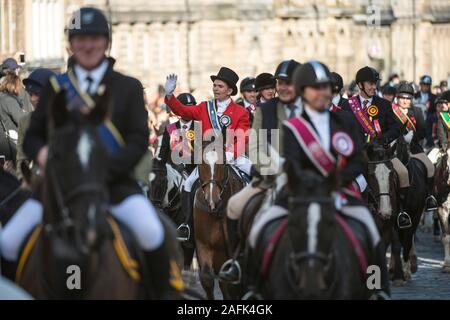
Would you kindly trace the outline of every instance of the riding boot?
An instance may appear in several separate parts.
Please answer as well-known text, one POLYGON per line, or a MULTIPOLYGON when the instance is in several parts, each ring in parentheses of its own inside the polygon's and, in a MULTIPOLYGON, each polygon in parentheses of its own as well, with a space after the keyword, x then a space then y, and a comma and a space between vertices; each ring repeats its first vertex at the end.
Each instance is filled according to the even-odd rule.
POLYGON ((181 194, 181 207, 183 208, 185 215, 185 221, 179 226, 177 230, 178 236, 178 240, 184 242, 189 240, 191 236, 191 230, 189 222, 191 221, 192 211, 191 197, 190 193, 184 190, 183 190, 181 194))
POLYGON ((399 193, 400 200, 399 203, 399 208, 400 210, 397 219, 397 224, 400 229, 404 229, 408 228, 412 226, 412 222, 411 218, 407 212, 404 209, 406 202, 407 195, 409 190, 409 186, 404 188, 400 188, 399 193))
MULTIPOLYGON (((219 274, 220 279, 227 282, 236 283, 240 282, 241 274, 241 268, 237 259, 239 252, 233 258, 225 262, 220 271, 219 274)), ((239 220, 227 219, 227 229, 228 233, 229 245, 231 252, 235 252, 236 249, 239 242, 238 226, 239 220)))
POLYGON ((170 291, 171 289, 169 283, 170 271, 170 267, 169 256, 165 247, 162 245, 155 250, 151 251, 144 251, 144 256, 146 265, 148 272, 147 280, 145 284, 148 297, 153 299, 160 300, 166 300, 170 299, 170 291))
POLYGON ((430 177, 432 178, 427 178, 427 192, 428 196, 426 200, 426 211, 430 211, 437 210, 438 206, 437 200, 436 199, 433 193, 434 185, 434 177, 430 177))
POLYGON ((371 299, 378 300, 386 300, 390 299, 390 288, 389 277, 386 259, 385 252, 380 242, 373 251, 372 263, 370 264, 379 266, 381 273, 381 277, 380 282, 381 288, 373 290, 373 294, 371 295, 371 299))

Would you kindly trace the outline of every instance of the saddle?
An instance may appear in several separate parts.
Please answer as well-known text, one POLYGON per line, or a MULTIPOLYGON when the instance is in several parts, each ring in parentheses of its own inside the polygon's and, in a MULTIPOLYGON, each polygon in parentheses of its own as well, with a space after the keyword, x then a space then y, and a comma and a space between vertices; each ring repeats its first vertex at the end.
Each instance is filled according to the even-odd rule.
MULTIPOLYGON (((127 227, 111 217, 108 217, 107 220, 111 234, 111 238, 115 252, 121 264, 131 279, 135 281, 140 281, 141 277, 140 271, 140 267, 142 259, 140 257, 140 249, 134 237, 131 232, 127 227)), ((31 253, 35 247, 42 233, 44 226, 41 224, 36 227, 26 238, 20 250, 19 260, 15 274, 15 278, 16 282, 19 282, 21 278, 23 270, 31 253)))
MULTIPOLYGON (((259 234, 255 248, 255 257, 257 262, 261 266, 260 273, 263 279, 267 277, 269 273, 273 257, 279 243, 286 229, 288 221, 288 217, 284 216, 275 218, 264 225, 259 234)), ((364 224, 356 220, 343 215, 339 213, 336 213, 336 220, 337 226, 341 228, 345 237, 353 249, 358 260, 362 276, 365 278, 367 276, 368 258, 371 254, 371 241, 370 236, 364 224)))

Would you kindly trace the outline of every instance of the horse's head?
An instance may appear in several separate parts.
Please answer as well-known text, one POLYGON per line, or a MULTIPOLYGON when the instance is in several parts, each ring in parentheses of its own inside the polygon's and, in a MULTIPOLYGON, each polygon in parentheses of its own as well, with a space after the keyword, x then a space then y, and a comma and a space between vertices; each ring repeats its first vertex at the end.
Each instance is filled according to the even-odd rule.
POLYGON ((384 220, 390 219, 396 206, 395 200, 397 181, 396 173, 393 167, 391 160, 394 157, 395 147, 386 148, 382 145, 375 143, 371 143, 366 146, 367 162, 367 182, 371 190, 370 196, 373 198, 368 200, 374 204, 378 215, 384 220))
POLYGON ((208 208, 211 212, 217 212, 220 208, 223 199, 223 195, 227 185, 229 176, 224 149, 212 148, 207 148, 213 144, 207 143, 203 143, 203 162, 198 166, 199 176, 201 184, 201 194, 205 203, 207 204, 208 208))
POLYGON ((150 175, 150 198, 152 202, 155 206, 159 207, 163 206, 164 199, 167 191, 167 182, 168 184, 167 175, 167 171, 166 164, 157 158, 153 159, 152 171, 150 175))
POLYGON ((326 298, 330 288, 333 257, 332 250, 336 226, 334 200, 331 196, 330 182, 335 178, 325 178, 312 171, 304 170, 301 175, 303 194, 297 194, 289 197, 289 219, 287 227, 287 233, 291 241, 293 252, 288 256, 287 267, 288 265, 287 275, 299 297, 309 299, 319 299, 326 298), (315 194, 314 190, 320 192, 315 194))
POLYGON ((51 104, 50 113, 50 125, 49 152, 45 175, 46 204, 47 208, 45 220, 51 224, 58 230, 69 231, 75 238, 79 247, 86 249, 86 245, 92 245, 96 235, 95 231, 98 221, 106 214, 105 205, 107 201, 106 187, 108 155, 99 133, 99 127, 108 118, 109 110, 109 97, 107 92, 97 98, 95 107, 83 112, 68 109, 66 105, 65 92, 61 91, 55 97, 51 104))

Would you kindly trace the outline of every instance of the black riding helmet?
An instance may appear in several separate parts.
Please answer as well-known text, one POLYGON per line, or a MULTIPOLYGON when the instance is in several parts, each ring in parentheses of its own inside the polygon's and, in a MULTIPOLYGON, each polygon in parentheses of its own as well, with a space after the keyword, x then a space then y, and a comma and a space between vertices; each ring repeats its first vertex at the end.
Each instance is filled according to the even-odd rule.
POLYGON ((39 94, 43 88, 52 76, 56 75, 52 70, 43 68, 39 68, 35 70, 34 70, 27 78, 23 80, 23 85, 24 85, 27 92, 29 92, 39 94))
POLYGON ((279 79, 289 81, 293 81, 293 76, 296 69, 300 64, 300 63, 296 61, 291 59, 292 60, 286 60, 280 63, 277 68, 274 77, 275 79, 279 79))
POLYGON ((412 99, 414 95, 414 89, 412 85, 408 83, 402 83, 398 86, 397 93, 397 97, 402 98, 400 97, 412 99))
POLYGON ((74 12, 68 24, 67 29, 69 40, 75 35, 83 34, 98 35, 103 35, 110 39, 110 29, 108 21, 106 17, 101 10, 95 8, 89 7, 84 7, 74 12))
POLYGON ((256 79, 253 77, 247 77, 243 79, 240 84, 240 90, 241 94, 243 92, 256 91, 256 87, 255 84, 256 79))
POLYGON ((183 105, 188 106, 192 106, 197 105, 196 99, 195 98, 192 94, 188 93, 183 93, 179 95, 178 94, 177 98, 183 105))
POLYGON ((449 103, 450 101, 450 90, 446 90, 448 91, 445 91, 438 96, 435 101, 435 105, 437 105, 439 103, 449 103))
POLYGON ((339 74, 335 72, 331 72, 332 91, 334 93, 340 93, 343 88, 344 84, 343 83, 343 79, 339 74))
POLYGON ((375 83, 381 80, 379 73, 373 68, 366 66, 358 70, 357 74, 355 79, 357 84, 367 81, 370 82, 375 82, 375 83))
POLYGON ((297 95, 301 96, 305 87, 309 86, 313 87, 323 85, 331 85, 332 81, 331 74, 327 66, 319 61, 313 60, 299 66, 296 70, 294 74, 293 79, 297 95))

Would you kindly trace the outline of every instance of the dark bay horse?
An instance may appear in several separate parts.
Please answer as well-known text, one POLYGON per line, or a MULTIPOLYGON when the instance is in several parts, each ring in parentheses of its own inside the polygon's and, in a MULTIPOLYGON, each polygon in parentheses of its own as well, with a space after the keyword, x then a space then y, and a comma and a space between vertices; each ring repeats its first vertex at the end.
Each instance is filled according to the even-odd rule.
MULTIPOLYGON (((198 166, 200 185, 196 192, 193 209, 194 219, 195 241, 197 255, 200 271, 200 278, 201 284, 206 293, 208 299, 214 299, 214 282, 224 262, 230 258, 233 250, 229 244, 227 227, 226 206, 229 198, 243 188, 243 183, 231 166, 225 163, 225 146, 218 150, 207 150, 208 144, 204 143, 202 152, 203 156, 203 161, 198 166)), ((232 297, 231 288, 227 284, 221 283, 219 284, 225 300, 232 297)))
MULTIPOLYGON (((177 227, 185 221, 185 215, 181 206, 181 192, 185 178, 185 174, 179 172, 170 164, 163 163, 160 159, 154 157, 150 185, 149 197, 156 208, 168 216, 177 227)), ((181 245, 184 255, 184 267, 187 271, 190 267, 193 259, 194 251, 194 246, 182 241, 181 245)))
MULTIPOLYGON (((280 239, 274 253, 269 271, 260 281, 260 291, 265 299, 369 299, 369 291, 366 285, 365 274, 360 267, 355 251, 340 225, 338 219, 342 219, 335 209, 332 191, 337 189, 334 175, 327 178, 309 170, 302 171, 301 174, 295 173, 292 168, 287 167, 286 171, 288 178, 288 185, 287 194, 289 213, 285 230, 280 239)), ((270 225, 261 234, 259 239, 266 238, 265 232, 270 229, 270 225)), ((353 227, 359 228, 357 221, 353 227)))
MULTIPOLYGON (((43 225, 37 228, 31 236, 35 246, 23 250, 29 254, 25 264, 20 261, 16 281, 36 299, 138 299, 148 298, 148 290, 144 290, 142 283, 142 275, 146 272, 145 267, 136 270, 137 266, 130 266, 133 259, 126 259, 130 264, 126 270, 115 251, 119 245, 118 238, 113 236, 114 227, 107 222, 111 220, 108 211, 108 199, 106 179, 107 175, 107 151, 104 147, 97 129, 99 125, 109 118, 110 110, 110 103, 107 92, 98 98, 96 106, 86 115, 70 112, 65 106, 65 91, 61 91, 50 104, 50 119, 49 155, 43 179, 42 201, 44 206, 44 218, 43 225), (71 290, 68 286, 70 273, 79 270, 79 290, 71 290), (141 276, 136 276, 136 271, 140 271, 141 276)), ((172 248, 175 241, 175 229, 163 221, 166 232, 166 249, 172 248)), ((139 256, 139 250, 135 253, 139 256)))
POLYGON ((442 232, 442 243, 444 247, 444 255, 443 272, 450 272, 450 159, 449 155, 450 151, 448 148, 440 158, 436 166, 435 187, 439 207, 438 208, 438 217, 442 232))

